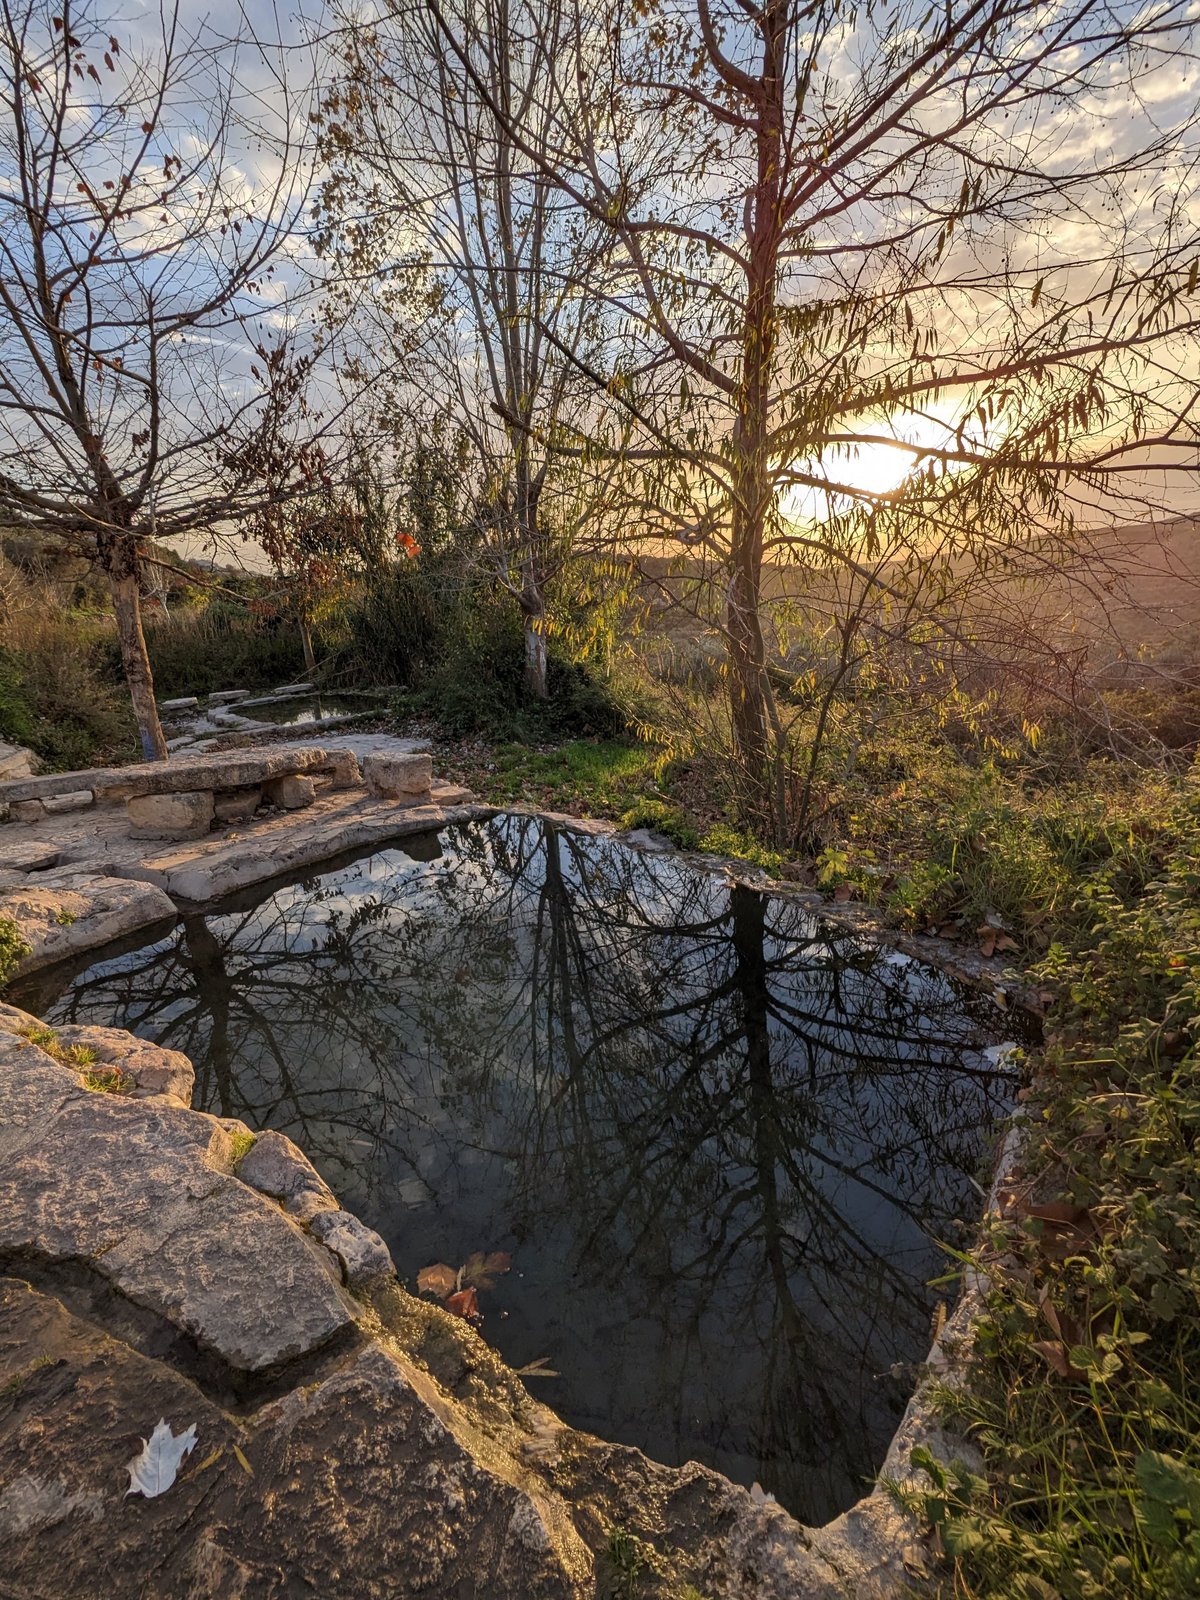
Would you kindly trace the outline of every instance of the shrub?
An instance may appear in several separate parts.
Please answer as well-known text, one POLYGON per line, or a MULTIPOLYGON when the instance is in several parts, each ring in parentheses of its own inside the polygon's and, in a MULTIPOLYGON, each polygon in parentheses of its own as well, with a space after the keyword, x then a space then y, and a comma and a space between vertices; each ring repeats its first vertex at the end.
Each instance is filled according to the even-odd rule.
POLYGON ((7 642, 0 650, 0 739, 29 747, 53 770, 66 770, 129 759, 137 752, 133 721, 124 684, 111 671, 110 660, 115 649, 109 619, 52 611, 38 618, 23 616, 7 630, 7 642))
POLYGON ((0 990, 4 987, 14 974, 21 961, 31 953, 31 947, 21 934, 17 924, 7 917, 0 917, 0 990))
POLYGON ((363 686, 412 685, 438 654, 443 631, 449 632, 446 620, 454 608, 455 587, 445 558, 423 557, 418 561, 404 561, 371 576, 343 616, 336 666, 338 675, 363 686))
POLYGON ((500 739, 551 740, 580 735, 612 736, 625 730, 625 717, 617 699, 591 661, 572 658, 562 640, 552 635, 548 643, 548 700, 533 699, 524 688, 524 641, 517 602, 471 571, 460 553, 453 550, 397 565, 371 578, 344 616, 345 639, 337 656, 337 675, 365 686, 403 683, 408 691, 394 703, 398 715, 419 711, 435 716, 448 731, 460 734, 483 732, 500 739))
POLYGON ((286 619, 259 615, 233 602, 216 601, 201 609, 181 610, 168 617, 147 622, 145 632, 157 694, 160 698, 188 694, 204 695, 230 687, 265 689, 300 679, 305 672, 303 650, 297 627, 286 619))

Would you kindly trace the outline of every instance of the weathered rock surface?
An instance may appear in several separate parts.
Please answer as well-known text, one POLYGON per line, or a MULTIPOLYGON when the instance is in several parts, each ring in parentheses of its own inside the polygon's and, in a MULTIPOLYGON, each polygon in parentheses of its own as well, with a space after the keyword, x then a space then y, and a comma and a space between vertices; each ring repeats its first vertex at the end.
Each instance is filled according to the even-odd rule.
POLYGON ((26 824, 33 824, 43 820, 48 815, 46 807, 40 799, 21 800, 11 802, 8 808, 9 815, 14 822, 26 824))
POLYGON ((25 747, 0 740, 0 780, 20 778, 33 775, 37 769, 37 759, 33 752, 25 747))
POLYGON ((94 793, 91 789, 79 788, 48 797, 42 801, 43 810, 46 815, 62 814, 88 808, 94 803, 94 793))
POLYGON ((0 867, 22 873, 44 870, 55 865, 59 857, 59 851, 56 846, 22 836, 9 829, 0 830, 0 867))
POLYGON ((262 788, 256 786, 252 788, 230 790, 217 793, 214 797, 214 817, 220 823, 244 822, 254 815, 262 799, 262 788))
POLYGON ((337 789, 346 789, 359 786, 363 781, 357 757, 353 751, 349 749, 330 751, 328 768, 332 779, 332 788, 337 789))
POLYGON ((340 1210, 322 1210, 313 1216, 310 1225, 312 1234, 331 1251, 336 1254, 341 1264, 346 1284, 353 1288, 359 1288, 395 1272, 388 1247, 380 1236, 351 1214, 340 1210))
POLYGON ((328 769, 332 754, 315 745, 273 745, 255 749, 205 753, 170 760, 19 779, 0 783, 0 804, 38 800, 78 792, 86 785, 100 803, 122 802, 136 795, 222 789, 253 785, 287 773, 328 769))
POLYGON ((176 1326, 234 1370, 257 1371, 310 1353, 355 1323, 354 1305, 333 1284, 315 1245, 276 1207, 231 1176, 234 1147, 230 1134, 214 1118, 155 1100, 147 1102, 83 1089, 78 1072, 9 1032, 0 1035, 0 1254, 45 1263, 87 1262, 121 1294, 176 1326))
POLYGON ((362 766, 363 778, 369 789, 377 795, 399 798, 424 795, 429 791, 432 781, 432 760, 428 754, 397 754, 389 752, 374 752, 367 755, 362 766))
POLYGON ((237 1166, 237 1175, 245 1183, 278 1201, 289 1214, 304 1222, 310 1222, 319 1212, 339 1210, 337 1200, 302 1151, 286 1136, 274 1130, 267 1130, 257 1135, 254 1144, 237 1166))
MULTIPOLYGON (((255 819, 255 831, 234 840, 216 838, 146 856, 141 861, 121 863, 121 873, 160 886, 176 901, 205 903, 275 875, 289 874, 345 851, 372 845, 399 842, 407 835, 433 831, 450 822, 490 813, 487 808, 468 807, 458 810, 435 803, 414 802, 399 808, 393 801, 359 802, 351 809, 328 814, 319 801, 302 814, 290 813, 274 819, 274 827, 255 819)), ((441 796, 436 788, 431 798, 436 802, 441 796)))
POLYGON ((0 1032, 25 1039, 32 1033, 49 1055, 64 1055, 69 1066, 89 1065, 114 1071, 123 1081, 121 1091, 139 1099, 163 1095, 184 1108, 190 1108, 195 1073, 189 1058, 181 1053, 147 1042, 121 1029, 65 1024, 49 1029, 18 1008, 0 1003, 0 1032))
POLYGON ((133 796, 126 802, 131 837, 154 839, 186 839, 202 837, 209 831, 214 817, 214 798, 211 790, 133 796))
POLYGON ((98 875, 78 874, 59 868, 24 879, 16 885, 0 889, 0 916, 14 920, 32 952, 21 964, 19 971, 24 974, 176 915, 174 905, 161 888, 149 883, 98 875))
POLYGON ((166 700, 159 702, 159 710, 168 713, 192 709, 198 706, 199 702, 198 697, 192 696, 185 696, 166 700))

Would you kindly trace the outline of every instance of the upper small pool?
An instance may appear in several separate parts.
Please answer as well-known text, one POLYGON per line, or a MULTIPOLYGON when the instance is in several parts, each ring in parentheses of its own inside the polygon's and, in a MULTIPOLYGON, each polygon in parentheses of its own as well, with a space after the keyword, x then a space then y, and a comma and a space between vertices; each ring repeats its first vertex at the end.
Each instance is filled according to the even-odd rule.
POLYGON ((236 703, 228 708, 240 716, 267 723, 286 726, 318 723, 331 718, 383 710, 383 702, 366 694, 348 695, 322 694, 282 697, 265 704, 236 703))
POLYGON ((166 939, 96 962, 56 995, 28 994, 53 1020, 115 1024, 188 1053, 197 1066, 197 1105, 289 1134, 307 1151, 345 1204, 384 1235, 409 1285, 431 1263, 457 1268, 476 1252, 511 1252, 512 1267, 479 1293, 483 1334, 517 1367, 542 1359, 558 1376, 528 1382, 571 1423, 675 1463, 697 1458, 747 1485, 756 1480, 807 1523, 820 1523, 855 1501, 877 1471, 927 1349, 945 1242, 959 1242, 981 1206, 978 1180, 994 1122, 1009 1109, 1012 1083, 994 1066, 1005 1019, 940 973, 816 922, 796 900, 771 897, 665 855, 644 854, 534 818, 505 817, 453 829, 390 849, 182 922, 166 939))

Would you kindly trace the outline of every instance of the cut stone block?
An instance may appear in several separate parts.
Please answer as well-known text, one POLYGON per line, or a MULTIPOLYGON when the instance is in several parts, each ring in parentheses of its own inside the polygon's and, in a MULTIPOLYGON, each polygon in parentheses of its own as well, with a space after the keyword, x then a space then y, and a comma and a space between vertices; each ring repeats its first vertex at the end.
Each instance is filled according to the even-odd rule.
POLYGON ((243 822, 252 817, 262 801, 262 786, 217 792, 214 797, 214 814, 218 822, 243 822))
POLYGON ((432 779, 432 758, 427 754, 398 754, 387 752, 372 752, 367 755, 363 763, 363 777, 368 788, 375 794, 390 797, 410 799, 428 795, 432 779))
POLYGON ((215 692, 209 696, 209 705, 215 705, 227 704, 248 697, 251 691, 244 689, 234 689, 215 692))
POLYGON ((160 702, 159 710, 163 712, 169 712, 187 710, 197 707, 199 702, 197 697, 181 697, 160 702))
POLYGON ((42 803, 47 814, 65 813, 84 809, 92 805, 94 798, 93 790, 85 789, 46 798, 42 803))
POLYGON ((362 783, 362 776, 356 755, 351 749, 330 751, 328 770, 332 776, 332 789, 343 789, 356 787, 362 783))
POLYGON ((45 804, 38 798, 29 800, 12 802, 9 807, 10 815, 14 821, 29 824, 37 823, 44 820, 47 814, 45 804))
POLYGON ((264 797, 268 802, 287 810, 296 810, 304 808, 312 804, 315 798, 315 784, 311 778, 293 775, 271 780, 264 785, 264 797))
POLYGON ((208 832, 214 817, 214 798, 211 790, 170 794, 137 796, 126 801, 131 836, 135 838, 188 839, 201 837, 208 832))

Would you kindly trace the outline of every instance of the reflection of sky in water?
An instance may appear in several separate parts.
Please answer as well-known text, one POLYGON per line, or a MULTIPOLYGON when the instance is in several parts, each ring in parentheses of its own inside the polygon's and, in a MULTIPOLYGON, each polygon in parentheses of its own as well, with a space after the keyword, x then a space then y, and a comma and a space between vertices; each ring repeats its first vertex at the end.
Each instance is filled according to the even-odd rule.
POLYGON ((999 1018, 940 974, 817 925, 795 900, 770 900, 666 856, 639 855, 609 841, 550 829, 535 819, 506 818, 445 833, 441 859, 423 863, 392 849, 183 924, 166 939, 91 967, 56 1000, 49 1015, 123 1024, 189 1053, 198 1066, 197 1104, 294 1135, 349 1206, 386 1235, 404 1277, 436 1259, 456 1264, 474 1249, 511 1248, 515 1270, 484 1298, 484 1334, 518 1365, 542 1356, 563 1374, 538 1390, 570 1421, 672 1460, 701 1459, 748 1483, 756 1478, 808 1521, 820 1521, 851 1501, 880 1461, 910 1384, 894 1366, 923 1358, 934 1296, 925 1283, 945 1268, 936 1246, 979 1210, 974 1177, 1008 1090, 993 1068, 999 1018))
POLYGON ((236 714, 253 720, 276 725, 305 725, 340 716, 367 713, 380 708, 384 702, 365 695, 343 696, 322 695, 289 697, 265 704, 241 703, 230 707, 236 714))

